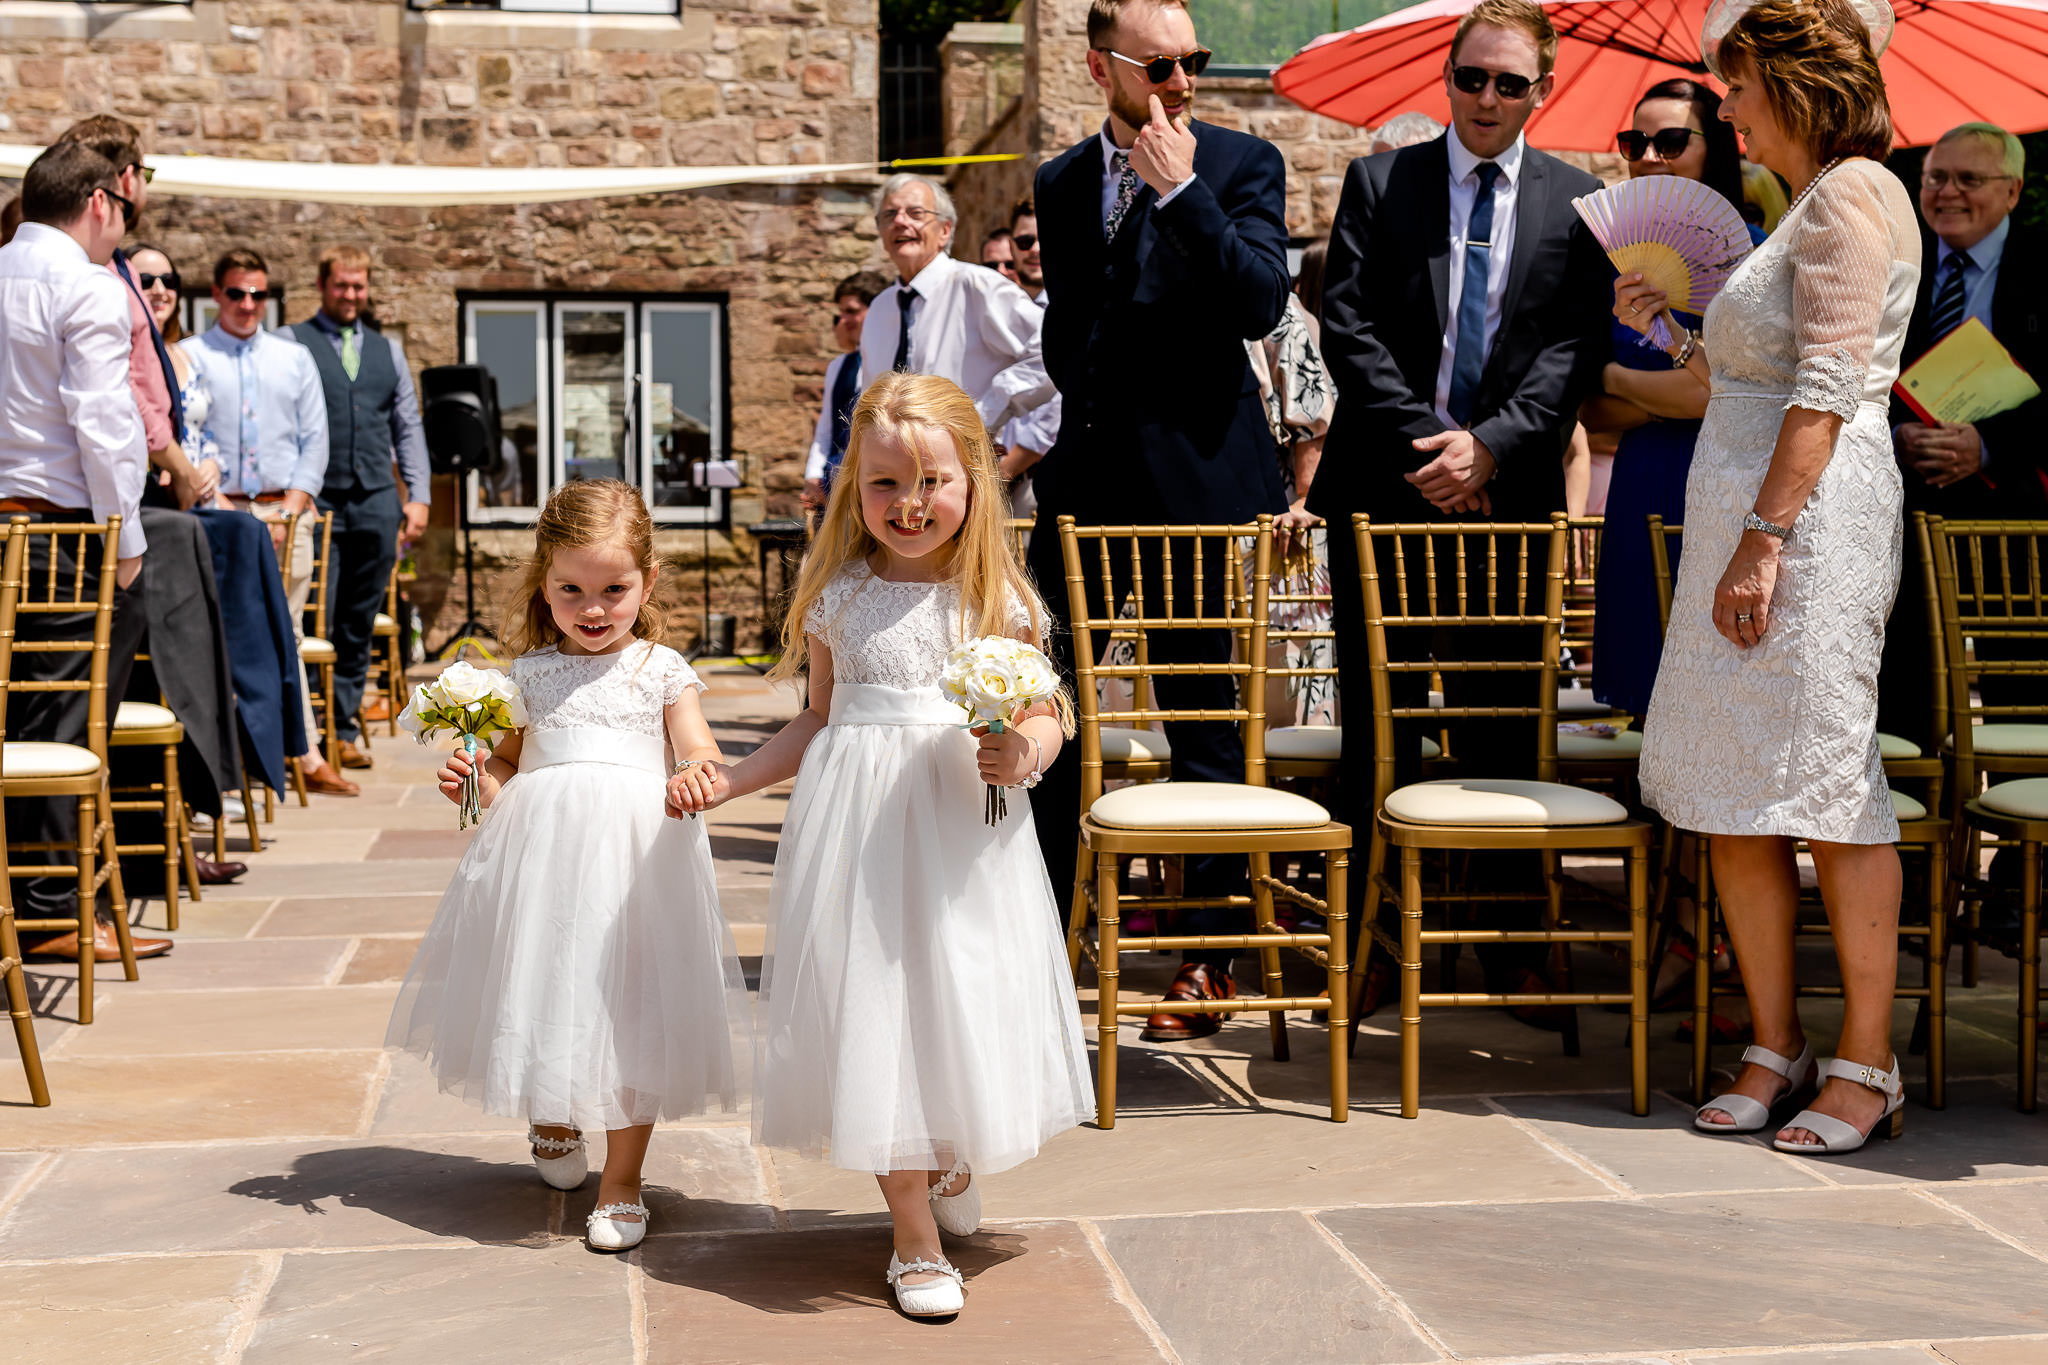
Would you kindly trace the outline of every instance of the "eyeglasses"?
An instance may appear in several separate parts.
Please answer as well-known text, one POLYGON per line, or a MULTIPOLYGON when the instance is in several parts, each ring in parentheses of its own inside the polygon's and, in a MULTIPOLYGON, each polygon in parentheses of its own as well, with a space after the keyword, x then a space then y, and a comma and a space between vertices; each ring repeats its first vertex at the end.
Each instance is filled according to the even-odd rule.
POLYGON ((1013 236, 1012 240, 1016 248, 1021 251, 1028 251, 1036 247, 1039 239, 1035 234, 1019 234, 1013 236))
POLYGON ((2005 174, 1987 175, 1971 172, 1952 173, 1937 169, 1923 173, 1923 186, 1937 192, 1952 186, 1966 193, 1972 193, 1991 183, 2015 178, 2005 174))
POLYGON ((1451 75, 1454 86, 1463 93, 1474 95, 1482 93, 1490 80, 1501 100, 1513 102, 1522 100, 1529 95, 1536 81, 1531 78, 1517 74, 1502 72, 1496 73, 1479 66, 1459 66, 1452 69, 1451 75))
POLYGON ((225 287, 220 291, 231 302, 240 303, 247 300, 262 304, 273 297, 275 292, 267 289, 248 289, 236 287, 225 287))
POLYGON ((98 192, 106 195, 109 200, 119 205, 123 213, 124 223, 131 224, 135 221, 137 214, 136 206, 132 200, 111 189, 100 187, 98 192))
POLYGON ((160 286, 176 294, 181 288, 181 276, 175 271, 158 274, 137 272, 138 287, 146 291, 160 286))
POLYGON ((1691 138, 1706 136, 1699 130, 1683 127, 1670 127, 1648 134, 1633 130, 1623 131, 1616 136, 1620 152, 1630 161, 1641 161, 1649 148, 1654 147, 1660 160, 1671 161, 1685 154, 1691 138))
POLYGON ((885 223, 897 218, 906 218, 919 227, 939 216, 935 210, 917 207, 890 209, 885 208, 877 211, 877 220, 885 223))
POLYGON ((1095 49, 1128 64, 1141 68, 1149 82, 1157 86, 1170 80, 1173 69, 1177 66, 1191 77, 1199 76, 1206 68, 1213 54, 1210 49, 1198 48, 1177 57, 1162 55, 1143 60, 1130 57, 1107 48, 1095 49))
POLYGON ((149 167, 139 162, 135 162, 122 169, 135 169, 141 176, 145 184, 152 182, 155 174, 154 168, 149 167))
POLYGON ((1007 275, 1015 274, 1015 266, 1013 261, 985 261, 981 263, 986 267, 1007 275))

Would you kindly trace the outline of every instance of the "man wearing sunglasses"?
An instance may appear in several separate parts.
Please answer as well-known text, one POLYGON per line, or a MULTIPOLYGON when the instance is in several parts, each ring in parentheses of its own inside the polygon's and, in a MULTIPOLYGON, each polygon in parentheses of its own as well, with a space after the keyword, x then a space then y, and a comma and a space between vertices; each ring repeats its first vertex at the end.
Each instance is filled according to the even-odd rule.
POLYGON ((1010 229, 1018 284, 1043 305, 1044 277, 1036 213, 1033 199, 1028 195, 1014 206, 1011 214, 1010 229))
MULTIPOLYGON (((1601 187, 1598 180, 1526 145, 1522 128, 1549 96, 1558 36, 1534 0, 1481 0, 1458 25, 1443 75, 1453 126, 1439 139, 1351 163, 1334 221, 1327 264, 1322 349, 1340 398, 1307 508, 1338 528, 1362 511, 1378 522, 1449 520, 1543 521, 1566 506, 1563 463, 1577 408, 1605 356, 1610 268, 1570 202, 1601 187)), ((1341 692, 1350 698, 1368 695, 1364 607, 1353 538, 1332 533, 1329 540, 1341 692)), ((1458 736, 1460 752, 1492 758, 1478 776, 1534 777, 1535 731, 1526 722, 1467 721, 1458 736)), ((1339 817, 1369 827, 1374 757, 1370 709, 1345 707, 1339 817)), ((1533 630, 1506 627, 1441 642, 1447 651, 1484 650, 1487 659, 1535 659, 1541 644, 1533 630)), ((1503 689, 1525 705, 1525 687, 1515 676, 1452 673, 1446 676, 1448 704, 1486 706, 1503 689)), ((1519 989, 1528 957, 1482 949, 1491 977, 1519 989)), ((1399 731, 1396 781, 1417 779, 1422 736, 1399 731)))
MULTIPOLYGON (((1040 527, 1028 550, 1030 569, 1058 619, 1065 616, 1064 576, 1053 519, 1070 513, 1083 523, 1235 523, 1285 508, 1273 443, 1243 343, 1266 336, 1281 319, 1289 292, 1284 163, 1277 149, 1261 139, 1193 120, 1196 81, 1209 59, 1182 0, 1094 0, 1087 19, 1087 67, 1107 106, 1100 132, 1040 168, 1033 193, 1046 296, 1045 358, 1063 400, 1057 440, 1034 472, 1040 527)), ((1167 724, 1175 780, 1243 781, 1243 751, 1234 726, 1191 722, 1167 724)), ((1055 767, 1031 793, 1046 865, 1058 880, 1073 868, 1079 801, 1079 765, 1055 767)), ((1183 1004, 1233 997, 1229 952, 1189 953, 1166 999, 1183 1004)), ((1221 662, 1232 656, 1229 634, 1172 630, 1150 642, 1153 662, 1221 662)), ((1243 893, 1246 869, 1242 858, 1190 860, 1185 879, 1188 896, 1212 898, 1243 893)), ((1190 710, 1232 704, 1226 680, 1187 675, 1157 682, 1161 704, 1190 710)), ((1145 1038, 1174 1042, 1217 1032, 1219 1016, 1162 1012, 1147 1020, 1145 1038)), ((1244 932, 1245 916, 1229 906, 1182 912, 1175 931, 1196 935, 1244 932)), ((1071 677, 1070 633, 1057 621, 1050 633, 1056 662, 1071 677)), ((1222 564, 1203 564, 1205 594, 1221 600, 1222 564)), ((1157 592, 1162 565, 1143 571, 1148 592, 1157 592)), ((1184 584, 1195 570, 1177 559, 1175 579, 1184 584)), ((1162 614, 1163 603, 1147 600, 1146 615, 1162 614)))

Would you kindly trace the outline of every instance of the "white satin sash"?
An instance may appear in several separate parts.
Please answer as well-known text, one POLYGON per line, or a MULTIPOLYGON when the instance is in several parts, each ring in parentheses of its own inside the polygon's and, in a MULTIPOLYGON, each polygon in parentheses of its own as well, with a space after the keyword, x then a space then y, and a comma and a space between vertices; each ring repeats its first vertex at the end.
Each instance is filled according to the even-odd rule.
POLYGON ((906 689, 874 684, 835 683, 832 690, 830 725, 942 726, 963 727, 968 716, 963 708, 945 699, 937 687, 906 689))
POLYGON ((549 766, 574 763, 599 763, 644 770, 665 778, 668 772, 666 740, 604 727, 569 727, 536 732, 530 730, 523 739, 519 761, 520 771, 526 772, 549 766))

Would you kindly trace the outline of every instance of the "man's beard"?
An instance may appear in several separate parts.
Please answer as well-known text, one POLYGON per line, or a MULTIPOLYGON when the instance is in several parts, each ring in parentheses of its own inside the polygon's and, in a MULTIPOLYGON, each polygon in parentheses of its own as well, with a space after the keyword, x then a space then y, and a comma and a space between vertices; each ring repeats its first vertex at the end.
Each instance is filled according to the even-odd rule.
MULTIPOLYGON (((1151 120, 1150 103, 1150 91, 1144 101, 1139 101, 1128 95, 1121 89, 1112 89, 1111 94, 1111 113, 1133 129, 1143 129, 1151 120)), ((1193 92, 1189 91, 1184 96, 1183 114, 1192 117, 1193 92)))
POLYGON ((1027 266, 1020 261, 1016 264, 1017 277, 1021 284, 1034 289, 1043 286, 1043 279, 1042 268, 1035 269, 1027 266))

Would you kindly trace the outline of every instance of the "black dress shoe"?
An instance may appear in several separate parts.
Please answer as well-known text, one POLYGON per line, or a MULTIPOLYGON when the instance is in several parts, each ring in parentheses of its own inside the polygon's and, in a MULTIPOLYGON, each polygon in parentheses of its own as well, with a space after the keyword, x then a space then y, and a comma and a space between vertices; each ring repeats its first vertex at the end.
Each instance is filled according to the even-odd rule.
POLYGON ((247 864, 240 862, 215 862, 202 857, 194 857, 194 864, 199 882, 203 885, 222 885, 232 883, 248 871, 247 864))

